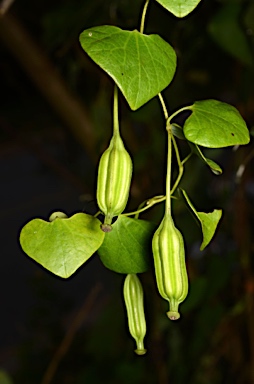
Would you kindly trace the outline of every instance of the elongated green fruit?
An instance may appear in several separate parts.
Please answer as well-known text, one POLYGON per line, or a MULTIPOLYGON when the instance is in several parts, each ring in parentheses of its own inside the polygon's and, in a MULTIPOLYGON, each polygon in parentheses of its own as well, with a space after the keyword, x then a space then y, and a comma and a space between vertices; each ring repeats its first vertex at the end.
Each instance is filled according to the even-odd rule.
POLYGON ((143 289, 140 281, 136 274, 128 274, 125 279, 124 286, 124 298, 127 311, 128 320, 128 324, 130 333, 136 342, 137 348, 135 351, 138 355, 143 355, 146 353, 146 349, 144 347, 144 339, 146 332, 146 324, 144 312, 143 293, 143 289))
POLYGON ((106 232, 111 231, 111 224, 113 217, 120 215, 125 208, 128 200, 132 174, 132 160, 124 145, 119 133, 114 133, 109 146, 102 155, 99 164, 97 184, 97 203, 100 210, 104 213, 105 217, 104 223, 102 226, 102 230, 106 232))
POLYGON ((185 255, 183 238, 179 230, 175 226, 171 215, 166 213, 159 227, 156 231, 153 237, 152 244, 153 253, 157 286, 160 294, 164 299, 169 301, 169 310, 166 315, 172 320, 177 320, 180 316, 178 309, 179 304, 186 298, 188 291, 188 280, 185 262, 185 255))

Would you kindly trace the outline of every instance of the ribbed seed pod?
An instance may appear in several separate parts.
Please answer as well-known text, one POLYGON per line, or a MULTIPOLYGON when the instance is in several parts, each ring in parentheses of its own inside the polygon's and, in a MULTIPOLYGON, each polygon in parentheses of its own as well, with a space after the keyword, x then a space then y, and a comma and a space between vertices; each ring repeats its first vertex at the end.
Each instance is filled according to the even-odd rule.
POLYGON ((135 339, 137 347, 135 353, 139 355, 143 355, 146 353, 146 349, 144 347, 144 339, 146 332, 146 324, 144 312, 143 293, 143 289, 140 281, 136 274, 128 274, 125 279, 123 293, 124 291, 124 298, 127 311, 129 329, 131 336, 135 339))
POLYGON ((185 261, 185 255, 183 238, 179 230, 175 226, 172 217, 166 213, 159 227, 156 231, 153 237, 152 244, 153 253, 157 285, 160 295, 165 299, 169 301, 169 310, 166 315, 172 320, 177 320, 180 316, 178 309, 179 304, 185 299, 188 293, 188 279, 185 261))
POLYGON ((100 210, 104 213, 105 217, 104 223, 102 226, 102 230, 106 232, 111 231, 111 224, 113 217, 120 215, 125 208, 128 200, 132 174, 132 160, 125 148, 119 133, 113 135, 109 146, 102 155, 99 164, 97 184, 97 203, 100 210))

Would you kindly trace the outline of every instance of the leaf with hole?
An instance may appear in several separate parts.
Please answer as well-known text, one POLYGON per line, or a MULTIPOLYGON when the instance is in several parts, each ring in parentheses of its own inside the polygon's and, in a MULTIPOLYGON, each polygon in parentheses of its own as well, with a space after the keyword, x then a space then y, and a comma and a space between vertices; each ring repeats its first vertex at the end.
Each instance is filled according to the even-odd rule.
POLYGON ((132 31, 126 31, 114 26, 100 26, 84 30, 80 36, 80 42, 83 49, 90 57, 93 61, 99 65, 116 83, 126 99, 131 109, 135 110, 139 108, 168 86, 172 80, 176 69, 176 55, 174 49, 158 35, 148 35, 142 34, 136 30, 132 31))
POLYGON ((200 247, 200 250, 203 250, 211 241, 214 235, 217 228, 219 222, 222 216, 222 210, 220 209, 216 209, 209 213, 200 212, 196 211, 187 194, 184 190, 181 190, 186 201, 193 212, 200 222, 202 230, 203 236, 203 241, 200 247))
POLYGON ((134 219, 121 215, 120 215, 117 220, 112 226, 112 232, 106 233, 104 241, 98 251, 99 256, 105 267, 119 273, 129 274, 142 273, 148 270, 151 265, 151 240, 156 227, 156 225, 147 221, 138 219, 134 219))
POLYGON ((92 216, 82 213, 78 213, 69 218, 56 218, 51 222, 47 222, 41 219, 35 219, 27 223, 21 231, 20 238, 20 243, 23 250, 26 254, 45 268, 56 275, 65 278, 69 277, 96 252, 101 245, 105 235, 100 228, 101 222, 92 216))
POLYGON ((226 103, 215 100, 196 101, 193 105, 184 109, 189 109, 192 113, 186 120, 183 127, 184 134, 187 140, 196 144, 199 145, 210 148, 218 148, 237 145, 241 145, 249 143, 250 138, 248 129, 245 122, 236 108, 226 103))
POLYGON ((186 16, 192 12, 197 6, 200 2, 202 0, 155 0, 160 4, 166 9, 177 17, 182 18, 186 16))

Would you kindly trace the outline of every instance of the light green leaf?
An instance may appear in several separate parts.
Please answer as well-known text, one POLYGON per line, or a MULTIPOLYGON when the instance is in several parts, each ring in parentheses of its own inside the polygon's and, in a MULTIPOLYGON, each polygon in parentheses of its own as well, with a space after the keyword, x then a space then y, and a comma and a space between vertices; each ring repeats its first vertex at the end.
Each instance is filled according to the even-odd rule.
POLYGON ((84 263, 95 253, 102 243, 104 238, 105 234, 100 227, 101 222, 92 216, 82 213, 78 213, 69 218, 56 218, 51 222, 47 222, 41 219, 35 219, 26 224, 23 228, 20 235, 20 243, 23 250, 26 254, 51 272, 63 278, 68 278, 84 263))
POLYGON ((192 113, 186 120, 183 128, 186 139, 198 145, 211 148, 217 148, 245 144, 249 143, 250 137, 246 124, 237 109, 230 105, 216 100, 205 100, 203 101, 198 101, 188 108, 192 113))
POLYGON ((232 56, 235 57, 245 64, 249 65, 253 65, 253 59, 250 47, 245 30, 241 27, 240 18, 242 10, 242 4, 233 3, 235 4, 230 3, 223 6, 214 17, 209 25, 208 30, 210 34, 214 40, 221 48, 232 56))
POLYGON ((186 16, 194 10, 200 2, 202 0, 155 0, 170 12, 174 14, 177 17, 181 18, 186 16))
POLYGON ((103 264, 109 269, 119 273, 129 274, 142 273, 146 271, 150 268, 151 258, 151 241, 156 225, 150 222, 144 220, 134 219, 121 215, 120 215, 117 220, 112 226, 113 228, 111 232, 106 233, 104 241, 101 247, 99 248, 98 253, 103 264))
POLYGON ((222 170, 220 166, 217 163, 210 159, 205 157, 201 150, 200 149, 197 145, 190 142, 188 143, 193 153, 194 153, 205 163, 206 163, 214 174, 218 175, 222 174, 222 170))
POLYGON ((147 102, 168 86, 172 80, 176 69, 176 55, 174 49, 158 35, 146 35, 142 34, 136 30, 132 31, 125 31, 113 26, 100 26, 83 31, 80 36, 80 42, 83 49, 91 58, 96 63, 113 78, 125 97, 131 109, 136 110, 147 102))
POLYGON ((202 230, 203 236, 203 241, 200 247, 200 250, 202 250, 209 244, 212 239, 214 235, 219 222, 222 216, 222 210, 220 209, 216 209, 209 213, 200 212, 196 211, 187 194, 183 189, 182 192, 186 201, 200 222, 202 230))

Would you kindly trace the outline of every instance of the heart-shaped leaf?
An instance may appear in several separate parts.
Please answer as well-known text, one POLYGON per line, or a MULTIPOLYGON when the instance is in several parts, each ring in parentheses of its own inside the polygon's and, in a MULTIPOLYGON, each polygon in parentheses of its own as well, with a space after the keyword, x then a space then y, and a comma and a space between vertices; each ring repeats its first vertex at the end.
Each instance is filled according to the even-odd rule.
POLYGON ((200 247, 200 250, 202 250, 209 244, 213 237, 215 233, 217 227, 222 215, 222 210, 215 209, 213 212, 207 213, 201 212, 197 212, 190 200, 187 194, 183 189, 182 192, 189 206, 192 210, 198 219, 200 221, 203 235, 203 241, 200 247))
POLYGON ((176 55, 174 49, 158 35, 146 35, 142 34, 136 30, 132 31, 125 31, 113 26, 100 26, 83 31, 80 36, 80 42, 83 49, 91 58, 96 63, 106 72, 111 76, 122 92, 132 110, 136 110, 155 96, 170 84, 173 78, 176 68, 176 55))
POLYGON ((177 17, 181 18, 186 16, 194 10, 197 6, 201 0, 155 0, 170 12, 174 14, 177 17))
POLYGON ((100 226, 101 222, 96 218, 87 214, 82 213, 78 213, 69 218, 56 218, 51 222, 47 222, 41 219, 35 219, 26 224, 23 228, 20 235, 20 243, 24 252, 29 256, 51 272, 63 278, 68 278, 84 263, 95 253, 102 243, 105 235, 100 226))
POLYGON ((151 265, 151 240, 156 227, 153 223, 144 220, 134 219, 121 215, 120 215, 116 222, 112 225, 113 228, 111 232, 106 233, 104 241, 101 247, 99 248, 98 253, 103 264, 109 269, 119 273, 129 274, 142 273, 148 270, 151 265))
POLYGON ((183 128, 186 139, 194 143, 205 147, 216 148, 246 144, 250 141, 249 132, 245 122, 237 110, 237 109, 230 105, 216 100, 205 100, 203 101, 198 101, 188 108, 192 113, 186 120, 183 128))

